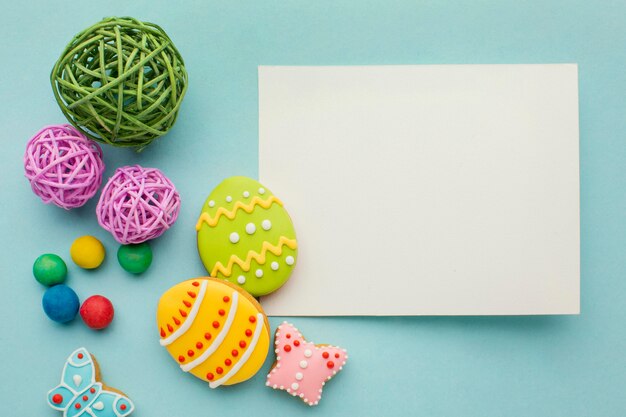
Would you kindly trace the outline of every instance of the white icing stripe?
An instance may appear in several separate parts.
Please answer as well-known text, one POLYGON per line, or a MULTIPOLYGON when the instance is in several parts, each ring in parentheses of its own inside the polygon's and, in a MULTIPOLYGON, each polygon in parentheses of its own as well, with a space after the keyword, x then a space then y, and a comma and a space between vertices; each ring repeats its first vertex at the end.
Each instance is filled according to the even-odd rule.
POLYGON ((249 345, 249 347, 239 361, 232 367, 228 373, 221 378, 215 381, 209 383, 210 388, 216 388, 226 382, 242 368, 245 364, 254 351, 259 339, 260 335, 265 323, 263 315, 259 312, 257 315, 257 325, 256 325, 253 337, 249 345))
POLYGON ((184 323, 176 331, 166 338, 159 341, 162 346, 166 346, 172 343, 185 333, 191 326, 199 310, 203 300, 206 290, 207 282, 206 280, 202 282, 197 298, 184 323))
POLYGON ((183 371, 188 372, 208 359, 219 347, 228 334, 234 320, 238 305, 238 292, 234 291, 231 296, 232 302, 227 318, 222 329, 213 342, 205 352, 193 361, 180 366, 183 371))

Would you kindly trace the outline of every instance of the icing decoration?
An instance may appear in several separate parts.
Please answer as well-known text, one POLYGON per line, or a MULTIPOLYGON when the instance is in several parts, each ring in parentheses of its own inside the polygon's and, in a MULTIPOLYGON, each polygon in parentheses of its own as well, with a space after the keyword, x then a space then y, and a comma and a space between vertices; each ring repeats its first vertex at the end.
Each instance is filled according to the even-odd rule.
POLYGON ((286 265, 295 266, 298 246, 294 227, 281 201, 266 188, 253 179, 242 177, 231 177, 219 184, 209 195, 196 224, 198 249, 201 258, 211 277, 223 279, 232 283, 239 285, 255 297, 266 295, 278 289, 288 280, 293 268, 280 267, 286 265), (229 196, 233 199, 231 204, 224 203, 229 196), (210 201, 215 203, 212 207, 210 201))
POLYGON ((202 285, 200 287, 199 295, 197 301, 193 305, 190 311, 186 314, 189 316, 185 318, 185 321, 181 327, 180 327, 174 332, 169 336, 159 341, 162 346, 166 346, 172 343, 179 337, 187 331, 191 326, 199 310, 206 291, 207 282, 203 281, 202 285))
POLYGON ((180 283, 167 290, 161 297, 157 310, 157 322, 162 345, 165 346, 182 370, 208 382, 211 388, 239 383, 251 378, 261 367, 267 355, 270 343, 269 324, 261 307, 255 299, 236 285, 219 279, 209 278, 197 278, 180 283), (194 284, 199 286, 198 295, 194 298, 188 294, 198 289, 194 284), (187 312, 187 317, 183 317, 179 311, 187 312), (176 325, 175 318, 181 325, 176 325))
POLYGON ((62 372, 61 383, 56 387, 49 391, 47 396, 49 405, 54 409, 63 412, 63 417, 124 417, 130 415, 134 410, 134 404, 126 395, 102 383, 99 378, 100 373, 98 365, 94 357, 84 348, 79 348, 70 355, 66 362, 62 372))
POLYGON ((291 324, 285 322, 278 326, 275 335, 275 351, 277 355, 275 363, 267 376, 266 385, 276 389, 284 390, 293 396, 297 396, 310 406, 317 405, 321 398, 323 388, 326 382, 339 372, 345 364, 348 357, 345 350, 338 347, 327 345, 317 345, 304 339, 301 333, 291 324), (299 348, 291 348, 291 346, 303 346, 299 348), (327 360, 330 356, 334 360, 327 360), (294 344, 298 340, 298 345, 294 344))
POLYGON ((208 202, 209 207, 213 207, 215 206, 215 202, 212 200, 208 202))

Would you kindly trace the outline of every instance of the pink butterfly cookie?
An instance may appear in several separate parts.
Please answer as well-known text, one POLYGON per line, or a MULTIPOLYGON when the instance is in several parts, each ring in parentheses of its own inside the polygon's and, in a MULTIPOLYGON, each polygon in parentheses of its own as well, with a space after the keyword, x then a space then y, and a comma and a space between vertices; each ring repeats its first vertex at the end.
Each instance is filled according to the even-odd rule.
POLYGON ((284 322, 277 329, 275 335, 275 345, 276 361, 267 377, 266 385, 276 389, 285 390, 293 396, 297 396, 310 406, 317 405, 320 400, 324 384, 341 370, 345 364, 348 357, 345 349, 328 345, 319 345, 306 341, 300 332, 291 324, 284 322))

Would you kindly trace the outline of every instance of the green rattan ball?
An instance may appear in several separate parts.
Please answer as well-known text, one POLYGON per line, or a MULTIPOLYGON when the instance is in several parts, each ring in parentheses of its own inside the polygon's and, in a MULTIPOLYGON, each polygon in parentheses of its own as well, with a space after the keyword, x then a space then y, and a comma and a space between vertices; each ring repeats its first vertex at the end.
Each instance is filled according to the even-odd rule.
POLYGON ((107 18, 77 34, 67 46, 56 63, 51 74, 51 81, 55 97, 62 111, 71 123, 93 140, 117 146, 144 148, 154 139, 167 133, 174 124, 187 87, 187 75, 182 57, 168 36, 159 26, 127 17, 107 18))

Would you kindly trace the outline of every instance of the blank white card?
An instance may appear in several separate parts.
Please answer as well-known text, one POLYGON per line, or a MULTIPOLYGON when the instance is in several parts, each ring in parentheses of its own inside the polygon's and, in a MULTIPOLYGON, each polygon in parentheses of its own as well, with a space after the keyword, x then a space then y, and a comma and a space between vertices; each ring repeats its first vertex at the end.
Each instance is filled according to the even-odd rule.
POLYGON ((373 315, 502 315, 579 313, 579 154, 577 66, 572 64, 550 65, 443 65, 324 67, 259 67, 259 180, 282 199, 295 224, 300 252, 295 271, 283 288, 261 300, 267 314, 290 316, 373 315))

